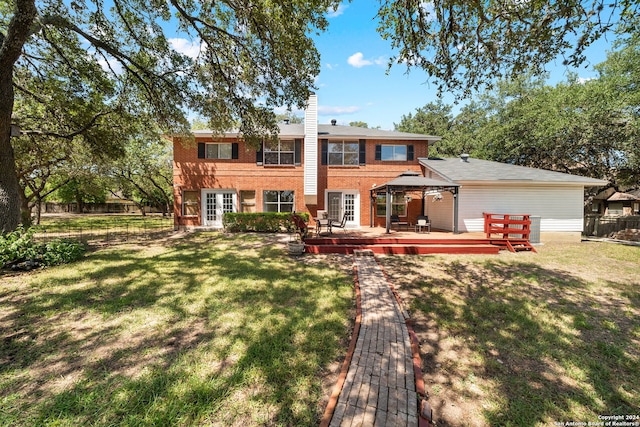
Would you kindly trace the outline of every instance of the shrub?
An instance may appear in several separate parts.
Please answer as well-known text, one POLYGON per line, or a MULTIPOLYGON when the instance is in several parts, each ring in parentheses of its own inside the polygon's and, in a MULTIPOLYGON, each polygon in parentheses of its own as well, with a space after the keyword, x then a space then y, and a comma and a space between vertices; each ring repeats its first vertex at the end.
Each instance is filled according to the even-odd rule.
POLYGON ((31 265, 54 265, 71 262, 81 258, 85 251, 85 246, 81 243, 76 241, 65 239, 59 239, 53 240, 47 243, 39 243, 35 241, 33 234, 33 230, 20 227, 14 231, 4 234, 0 234, 0 268, 15 265, 22 262, 29 261, 31 265))
MULTIPOLYGON (((223 217, 223 224, 226 230, 233 232, 247 232, 247 231, 276 233, 281 232, 294 232, 296 228, 294 223, 291 218, 292 213, 282 212, 262 212, 258 213, 225 213, 223 217)), ((306 211, 302 213, 296 213, 300 216, 307 222, 309 221, 309 215, 306 211)))

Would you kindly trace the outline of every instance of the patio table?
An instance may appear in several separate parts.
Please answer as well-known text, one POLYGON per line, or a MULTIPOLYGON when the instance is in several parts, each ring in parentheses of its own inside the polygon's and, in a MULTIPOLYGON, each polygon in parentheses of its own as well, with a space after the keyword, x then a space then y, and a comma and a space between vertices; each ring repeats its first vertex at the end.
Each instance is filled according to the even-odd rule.
POLYGON ((315 217, 314 219, 316 222, 316 233, 317 237, 321 233, 323 228, 330 234, 332 233, 331 224, 331 220, 328 218, 323 218, 315 217))

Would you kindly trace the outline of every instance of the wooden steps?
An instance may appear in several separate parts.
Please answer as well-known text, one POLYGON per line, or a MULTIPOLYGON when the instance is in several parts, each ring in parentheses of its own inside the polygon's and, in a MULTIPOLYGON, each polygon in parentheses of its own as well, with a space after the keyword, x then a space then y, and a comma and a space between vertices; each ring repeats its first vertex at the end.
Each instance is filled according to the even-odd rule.
POLYGON ((305 240, 307 253, 320 254, 325 253, 352 254, 356 251, 369 250, 377 254, 485 254, 497 254, 502 247, 494 244, 485 239, 419 239, 409 238, 405 239, 391 238, 340 238, 330 237, 328 238, 310 238, 305 240))

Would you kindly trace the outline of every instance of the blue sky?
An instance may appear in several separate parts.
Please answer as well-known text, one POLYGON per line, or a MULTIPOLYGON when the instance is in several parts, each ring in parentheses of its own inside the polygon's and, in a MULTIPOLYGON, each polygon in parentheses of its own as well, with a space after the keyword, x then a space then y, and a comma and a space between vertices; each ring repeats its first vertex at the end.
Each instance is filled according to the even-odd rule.
MULTIPOLYGON (((376 13, 380 3, 368 0, 355 0, 350 3, 343 4, 337 12, 330 14, 330 25, 328 31, 314 38, 321 55, 322 68, 316 82, 319 107, 319 123, 329 123, 331 119, 336 119, 340 125, 355 121, 364 121, 371 127, 379 127, 390 130, 406 115, 432 101, 437 101, 436 86, 428 81, 428 77, 422 70, 412 69, 408 74, 405 65, 394 65, 387 74, 388 59, 393 53, 389 43, 381 38, 376 30, 377 24, 376 13)), ((609 44, 604 40, 596 43, 589 48, 586 56, 591 65, 574 71, 584 78, 594 77, 592 66, 604 60, 609 44)), ((550 83, 566 80, 567 70, 562 64, 562 59, 549 65, 550 83)), ((443 102, 453 104, 453 96, 444 96, 443 102)))

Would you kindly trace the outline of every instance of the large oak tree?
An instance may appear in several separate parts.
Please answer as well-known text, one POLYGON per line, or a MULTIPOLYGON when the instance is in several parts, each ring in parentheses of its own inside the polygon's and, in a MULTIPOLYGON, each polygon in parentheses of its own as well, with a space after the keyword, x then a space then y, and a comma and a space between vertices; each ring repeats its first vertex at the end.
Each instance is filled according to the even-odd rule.
MULTIPOLYGON (((272 108, 276 106, 303 107, 319 69, 319 56, 310 37, 311 33, 323 30, 327 27, 326 10, 340 3, 333 0, 297 0, 286 2, 269 1, 113 0, 109 2, 94 0, 10 0, 0 5, 0 231, 13 230, 20 221, 20 205, 14 153, 10 138, 15 90, 34 98, 39 95, 26 83, 39 79, 60 81, 74 97, 83 92, 83 83, 90 79, 104 96, 100 103, 106 109, 94 112, 61 137, 99 127, 98 118, 125 110, 129 113, 139 110, 153 114, 163 131, 188 133, 189 127, 185 111, 194 110, 207 119, 212 128, 222 130, 238 124, 248 141, 276 131, 272 108), (171 37, 177 32, 193 43, 194 53, 185 54, 171 37)), ((48 129, 37 129, 48 134, 48 129)))
POLYGON ((585 49, 604 35, 622 25, 629 32, 639 32, 634 22, 639 6, 638 0, 436 0, 432 1, 410 0, 384 0, 378 14, 380 20, 379 31, 398 51, 390 62, 424 70, 435 82, 441 92, 454 92, 459 96, 469 95, 478 89, 504 79, 514 78, 524 73, 543 74, 548 63, 561 57, 567 65, 577 66, 585 62, 585 49))

